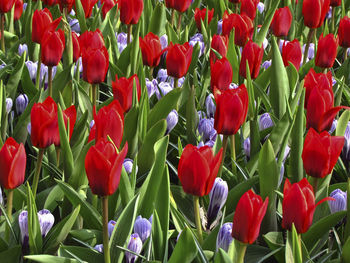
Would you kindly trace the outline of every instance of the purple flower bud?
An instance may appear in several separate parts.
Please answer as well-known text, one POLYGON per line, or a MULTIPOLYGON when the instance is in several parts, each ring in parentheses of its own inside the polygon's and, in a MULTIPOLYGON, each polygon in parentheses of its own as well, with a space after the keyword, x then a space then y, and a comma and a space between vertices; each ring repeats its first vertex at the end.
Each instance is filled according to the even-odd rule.
POLYGON ((265 113, 261 115, 259 119, 259 130, 261 131, 271 127, 275 125, 274 124, 269 114, 270 113, 265 113))
POLYGON ((213 187, 209 194, 210 201, 209 204, 207 215, 208 221, 207 228, 209 229, 212 223, 217 217, 219 212, 224 205, 226 201, 228 193, 228 186, 226 182, 220 178, 218 176, 215 180, 213 187))
POLYGON ((101 253, 103 253, 103 244, 99 244, 95 246, 94 249, 101 253))
POLYGON ((221 248, 227 252, 232 241, 233 241, 233 237, 231 236, 233 223, 226 223, 224 224, 223 224, 219 231, 216 244, 217 250, 220 248, 221 248))
POLYGON ((178 114, 176 110, 172 110, 168 115, 166 119, 167 123, 166 135, 167 134, 169 134, 173 128, 177 125, 178 121, 178 114))
POLYGON ((10 98, 6 98, 5 103, 6 101, 6 111, 8 115, 12 109, 13 103, 12 99, 10 98))
POLYGON ((238 85, 234 83, 232 83, 229 85, 229 89, 234 89, 238 88, 238 85))
POLYGON ((159 100, 169 92, 173 89, 171 85, 167 82, 161 82, 160 84, 159 82, 158 88, 155 92, 158 100, 159 100))
POLYGON ((37 62, 27 61, 25 63, 27 67, 30 77, 33 80, 31 81, 35 81, 36 77, 37 67, 38 67, 37 62))
POLYGON ((70 28, 71 26, 72 31, 76 31, 74 32, 79 33, 81 32, 80 25, 78 19, 71 19, 69 22, 70 28))
MULTIPOLYGON (((178 87, 181 87, 183 84, 185 80, 185 77, 181 77, 183 78, 179 78, 178 81, 178 87)), ((174 78, 171 78, 170 81, 171 86, 174 87, 174 78)))
POLYGON ((271 65, 272 64, 271 60, 267 60, 263 62, 261 68, 262 66, 265 70, 269 68, 271 65))
POLYGON ((332 7, 330 7, 326 15, 326 19, 331 19, 332 15, 332 7))
POLYGON ((79 66, 79 68, 78 69, 81 74, 83 70, 82 59, 83 58, 79 57, 74 66, 74 74, 76 74, 78 64, 79 66))
POLYGON ((89 125, 89 126, 90 132, 91 130, 95 124, 95 121, 93 120, 92 119, 89 125))
POLYGON ((265 3, 259 2, 257 6, 257 8, 260 14, 264 12, 264 8, 265 8, 264 4, 265 3))
POLYGON ((29 122, 27 126, 27 130, 30 136, 31 134, 31 123, 29 122))
POLYGON ((212 130, 216 130, 214 128, 214 119, 206 119, 204 118, 200 120, 198 126, 198 130, 199 134, 204 138, 202 138, 204 142, 208 141, 211 137, 212 133, 212 130))
POLYGON ((45 237, 50 230, 54 224, 55 219, 54 218, 54 217, 49 210, 45 209, 38 211, 38 216, 41 232, 42 236, 45 237))
MULTIPOLYGON (((136 233, 135 233, 131 235, 130 240, 128 244, 128 250, 132 251, 137 254, 140 254, 143 244, 138 234, 136 233)), ((125 255, 127 263, 133 263, 137 260, 138 256, 129 252, 125 252, 125 255)))
POLYGON ((269 43, 267 39, 265 38, 264 37, 263 44, 263 48, 266 49, 269 43))
POLYGON ((248 159, 249 157, 250 159, 250 137, 249 137, 245 139, 243 145, 244 152, 248 159))
POLYGON ((218 35, 222 34, 222 27, 223 21, 221 18, 218 22, 217 29, 217 34, 220 34, 218 35))
POLYGON ((123 32, 120 33, 116 35, 117 39, 117 43, 119 51, 120 55, 125 48, 126 48, 127 44, 127 34, 123 32))
POLYGON ((329 196, 335 199, 335 201, 331 200, 328 201, 329 206, 332 214, 340 211, 345 211, 347 208, 347 193, 339 189, 335 189, 329 196))
POLYGON ((24 52, 25 51, 28 56, 28 48, 26 44, 19 44, 18 51, 18 53, 21 57, 24 52))
POLYGON ((20 94, 16 99, 16 111, 18 115, 21 115, 23 113, 27 106, 29 101, 27 95, 25 94, 20 94))
POLYGON ((345 140, 341 155, 342 159, 347 162, 345 163, 347 164, 350 160, 350 122, 348 122, 345 132, 344 136, 345 140))
POLYGON ((0 71, 2 69, 7 65, 5 64, 4 63, 0 65, 0 71))
POLYGON ((337 125, 337 121, 335 118, 332 123, 332 125, 329 131, 330 135, 331 134, 336 130, 337 125))
POLYGON ((199 48, 200 46, 200 51, 199 56, 200 56, 204 54, 205 46, 202 34, 198 33, 194 35, 194 36, 190 38, 189 43, 190 45, 194 47, 198 42, 199 48))
POLYGON ((168 45, 168 38, 166 34, 165 34, 160 37, 160 41, 162 49, 166 48, 168 45))
POLYGON ((110 238, 116 225, 116 221, 112 220, 111 219, 108 223, 108 234, 110 238))
POLYGON ((140 217, 142 216, 138 216, 135 221, 134 226, 134 232, 137 233, 143 243, 147 240, 151 233, 152 228, 152 224, 145 218, 140 217))
POLYGON ((160 69, 157 74, 157 78, 158 82, 165 82, 167 79, 168 78, 167 71, 166 69, 160 69))
MULTIPOLYGON (((310 60, 312 60, 313 59, 315 54, 314 55, 315 51, 315 47, 314 43, 310 43, 308 52, 307 61, 310 60)), ((304 54, 306 45, 303 45, 302 50, 302 54, 304 54)))
POLYGON ((25 210, 24 210, 19 214, 18 221, 21 234, 21 238, 22 244, 25 244, 25 242, 28 242, 29 235, 28 232, 28 212, 25 210))
POLYGON ((279 43, 279 49, 282 54, 282 49, 284 42, 286 44, 290 41, 286 40, 282 40, 282 38, 279 43))
POLYGON ((129 158, 125 158, 123 164, 124 167, 128 175, 129 174, 132 172, 133 166, 133 160, 129 158))
POLYGON ((23 6, 23 11, 25 11, 27 6, 27 3, 24 3, 23 6))
MULTIPOLYGON (((0 189, 0 204, 3 205, 4 204, 3 200, 3 196, 1 186, 0 189)), ((0 214, 1 216, 1 212, 0 214)))
POLYGON ((214 102, 214 97, 212 93, 210 93, 207 97, 205 101, 206 109, 207 114, 208 118, 214 118, 215 113, 216 109, 216 106, 214 102))
POLYGON ((150 98, 151 98, 156 91, 157 89, 158 83, 156 79, 155 79, 151 81, 147 78, 146 79, 146 85, 149 99, 150 98))

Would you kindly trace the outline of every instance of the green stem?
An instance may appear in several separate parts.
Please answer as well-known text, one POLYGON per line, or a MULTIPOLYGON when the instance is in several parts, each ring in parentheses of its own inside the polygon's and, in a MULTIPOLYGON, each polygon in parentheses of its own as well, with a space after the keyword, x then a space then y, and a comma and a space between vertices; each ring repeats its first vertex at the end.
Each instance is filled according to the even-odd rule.
POLYGON ((128 45, 131 41, 132 27, 132 26, 130 23, 127 27, 128 31, 127 36, 127 43, 128 45))
POLYGON ((109 244, 108 225, 108 196, 103 196, 102 199, 103 217, 103 241, 104 259, 105 263, 110 263, 110 253, 109 244))
POLYGON ((149 80, 152 81, 153 79, 153 75, 154 67, 150 67, 149 76, 149 80))
POLYGON ((5 51, 5 38, 4 34, 5 20, 5 14, 1 13, 0 16, 0 20, 1 36, 1 49, 5 54, 6 49, 5 51))
POLYGON ((177 28, 178 33, 182 32, 181 31, 181 27, 182 13, 179 12, 179 14, 177 28))
POLYGON ((346 61, 347 57, 347 48, 344 48, 344 61, 346 61))
MULTIPOLYGON (((7 215, 10 222, 11 224, 12 219, 12 215, 13 199, 13 189, 9 189, 7 195, 7 215)), ((9 238, 10 226, 7 225, 5 235, 5 240, 8 241, 9 241, 9 238)))
POLYGON ((49 66, 48 69, 48 94, 49 94, 48 96, 52 97, 52 66, 49 66))
POLYGON ((174 78, 174 88, 177 88, 178 86, 178 78, 174 78))
POLYGON ((234 242, 234 254, 232 259, 233 261, 231 262, 240 263, 244 263, 244 259, 247 247, 247 244, 241 242, 235 239, 233 242, 234 242))
POLYGON ((344 236, 344 242, 348 241, 347 240, 350 236, 350 193, 350 178, 348 178, 347 187, 347 218, 348 219, 345 227, 344 236))
POLYGON ((312 185, 315 197, 316 197, 316 195, 318 188, 319 179, 317 178, 311 177, 312 179, 312 185))
POLYGON ((198 233, 198 240, 201 245, 203 242, 202 228, 201 223, 199 205, 199 197, 197 196, 193 196, 194 212, 195 217, 195 221, 198 233))
POLYGON ((60 156, 60 154, 61 150, 60 152, 60 147, 56 147, 56 154, 57 160, 56 158, 57 162, 57 168, 59 166, 60 156))
POLYGON ((315 34, 315 29, 311 28, 310 28, 307 39, 307 42, 305 48, 303 61, 303 65, 304 65, 308 56, 309 47, 311 42, 313 38, 314 32, 315 34))
POLYGON ((173 27, 174 26, 175 16, 175 9, 172 9, 171 18, 171 26, 173 27))
POLYGON ((332 7, 332 11, 331 26, 331 32, 334 33, 335 33, 335 7, 332 7))
POLYGON ((33 182, 32 189, 33 195, 35 200, 36 197, 36 194, 38 186, 39 179, 42 163, 44 153, 44 149, 41 149, 40 147, 39 151, 36 166, 33 182))
POLYGON ((235 135, 231 135, 230 138, 231 136, 231 154, 232 166, 232 170, 235 175, 236 173, 236 163, 235 165, 236 158, 235 143, 235 135))
POLYGON ((92 84, 92 103, 95 108, 97 104, 97 84, 92 84))
POLYGON ((224 163, 225 156, 228 142, 228 135, 223 135, 223 140, 222 144, 223 148, 222 156, 222 160, 218 174, 218 177, 221 177, 224 163))
POLYGON ((41 63, 41 44, 40 46, 39 53, 38 64, 37 68, 36 81, 36 89, 39 90, 41 82, 40 84, 40 79, 41 63))

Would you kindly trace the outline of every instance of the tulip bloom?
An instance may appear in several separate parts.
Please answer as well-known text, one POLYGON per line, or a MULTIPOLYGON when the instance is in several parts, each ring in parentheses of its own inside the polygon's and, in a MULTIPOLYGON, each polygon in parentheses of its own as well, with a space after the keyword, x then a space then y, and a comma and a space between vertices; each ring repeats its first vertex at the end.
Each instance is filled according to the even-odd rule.
POLYGON ((23 12, 23 0, 16 0, 15 5, 14 16, 14 20, 19 20, 23 12))
POLYGON ((95 30, 97 31, 86 31, 82 34, 79 37, 79 42, 81 50, 97 49, 101 49, 105 46, 104 41, 103 35, 99 29, 95 30))
POLYGON ((330 6, 334 7, 342 5, 341 4, 341 0, 330 0, 330 6))
POLYGON ((296 39, 292 40, 294 41, 288 42, 287 45, 285 41, 283 44, 282 51, 282 56, 284 65, 287 66, 291 63, 294 65, 297 70, 299 70, 301 61, 302 59, 302 52, 300 44, 298 40, 296 39))
POLYGON ((209 146, 205 146, 198 148, 190 144, 188 144, 184 149, 181 156, 178 167, 178 176, 183 188, 184 192, 191 194, 195 196, 203 196, 209 194, 213 186, 216 177, 219 170, 222 159, 222 148, 215 157, 212 150, 209 146))
POLYGON ((70 13, 72 9, 73 5, 75 5, 75 0, 58 0, 58 1, 60 8, 60 9, 62 13, 64 8, 66 8, 67 9, 67 13, 70 13))
POLYGON ((122 140, 124 127, 124 113, 118 101, 114 101, 108 105, 103 107, 99 110, 98 114, 94 114, 94 118, 95 124, 92 130, 94 130, 96 142, 102 139, 108 140, 108 136, 109 136, 118 149, 122 140))
POLYGON ((25 149, 23 143, 19 144, 10 136, 5 142, 0 151, 0 185, 6 189, 13 189, 17 187, 23 183, 25 175, 26 163, 26 154, 25 149))
POLYGON ((119 184, 120 178, 123 162, 128 150, 127 142, 122 150, 118 153, 116 148, 113 143, 102 138, 93 146, 89 150, 86 155, 85 162, 85 168, 89 183, 92 193, 101 196, 105 196, 112 195, 116 190, 119 184))
POLYGON ((327 36, 323 37, 323 33, 322 33, 319 39, 315 61, 315 65, 322 68, 328 68, 332 67, 335 61, 335 59, 337 55, 338 42, 339 42, 338 38, 334 38, 334 34, 328 34, 327 36))
POLYGON ((167 8, 171 8, 177 10, 177 11, 182 13, 186 11, 188 9, 192 2, 192 0, 165 0, 165 3, 167 8))
POLYGON ((208 11, 208 24, 210 23, 213 17, 214 13, 214 9, 209 10, 205 9, 207 8, 201 10, 198 8, 196 8, 195 11, 194 16, 196 24, 197 27, 200 32, 201 30, 201 22, 202 20, 204 24, 207 12, 208 11))
POLYGON ((128 25, 131 24, 137 24, 142 13, 144 6, 143 0, 119 0, 120 10, 120 18, 121 22, 128 25))
POLYGON ((85 1, 81 1, 82 6, 84 10, 85 16, 85 18, 89 18, 91 16, 92 12, 92 10, 94 6, 97 2, 99 0, 83 0, 85 1))
POLYGON ((246 78, 246 63, 248 62, 250 74, 252 79, 254 79, 258 76, 263 56, 264 52, 264 50, 262 46, 260 47, 255 43, 251 40, 249 40, 247 44, 244 47, 242 52, 242 56, 240 64, 239 74, 243 77, 246 78))
POLYGON ((0 13, 2 13, 3 14, 8 12, 11 11, 12 8, 15 3, 15 0, 1 0, 0 3, 0 13))
POLYGON ((220 95, 216 95, 216 110, 214 120, 214 127, 218 134, 229 135, 236 134, 239 129, 244 122, 248 111, 248 93, 244 83, 237 88, 224 90, 220 95))
POLYGON ((82 55, 83 75, 83 79, 87 82, 91 84, 97 84, 103 82, 107 73, 109 64, 109 57, 108 52, 105 46, 101 47, 103 48, 97 49, 92 49, 82 50, 82 55))
POLYGON ((211 63, 211 88, 213 91, 215 87, 216 88, 220 90, 224 90, 228 89, 232 81, 233 73, 232 67, 230 63, 226 57, 216 61, 215 63, 211 63))
MULTIPOLYGON (((228 43, 228 36, 214 35, 212 39, 211 46, 211 48, 218 52, 222 57, 226 57, 227 53, 228 43)), ((215 62, 217 58, 217 56, 212 49, 211 51, 210 49, 210 60, 211 62, 215 62)))
POLYGON ((241 242, 247 244, 252 244, 257 238, 259 234, 260 228, 261 223, 265 215, 267 209, 268 203, 268 196, 263 203, 262 198, 251 190, 249 190, 241 197, 238 203, 234 214, 232 230, 232 237, 241 242))
POLYGON ((112 86, 114 99, 118 101, 122 107, 125 112, 129 111, 132 106, 133 92, 134 81, 135 81, 138 101, 140 98, 141 94, 141 90, 139 82, 139 80, 136 74, 134 74, 134 75, 127 79, 128 78, 123 77, 119 79, 117 75, 115 76, 117 81, 113 82, 112 80, 112 86))
POLYGON ((322 178, 331 173, 338 159, 343 147, 345 138, 342 136, 331 136, 326 130, 319 134, 311 127, 306 136, 303 149, 302 156, 305 172, 310 176, 318 178, 322 178))
POLYGON ((341 46, 344 48, 349 48, 350 46, 350 36, 348 32, 350 31, 350 18, 347 16, 346 16, 341 19, 340 19, 338 31, 339 41, 340 46, 341 46))
POLYGON ((81 55, 81 51, 79 42, 79 38, 77 34, 73 31, 72 30, 72 35, 73 51, 73 61, 76 62, 79 58, 81 55))
POLYGON ((65 46, 65 40, 64 33, 61 28, 57 31, 46 31, 43 36, 41 40, 41 57, 42 63, 46 65, 47 66, 57 66, 59 62, 61 59, 65 46))
POLYGON ((139 37, 141 51, 142 53, 143 64, 148 66, 151 67, 155 67, 159 65, 161 54, 162 56, 162 48, 159 37, 151 32, 150 32, 143 38, 139 37))
POLYGON ((259 2, 259 0, 242 0, 241 3, 241 14, 247 15, 251 20, 253 20, 255 19, 257 6, 259 2))
POLYGON ((302 9, 302 13, 304 17, 304 23, 307 27, 312 28, 316 28, 321 27, 326 16, 330 6, 330 0, 304 0, 303 3, 302 9))
POLYGON ((32 41, 41 44, 42 38, 45 32, 48 31, 55 31, 60 22, 62 18, 62 17, 57 18, 56 20, 52 21, 52 16, 50 12, 46 7, 45 9, 41 10, 35 10, 33 15, 32 24, 32 41))
POLYGON ((230 15, 225 12, 223 19, 222 30, 222 34, 225 35, 229 36, 233 28, 235 29, 235 44, 242 47, 246 44, 247 40, 252 36, 254 29, 253 23, 251 19, 247 16, 243 14, 244 15, 234 14, 230 14, 230 15))
POLYGON ((117 1, 115 0, 101 0, 101 4, 103 4, 102 11, 103 18, 105 18, 107 14, 109 11, 110 10, 116 5, 117 1))
POLYGON ((285 6, 287 7, 280 8, 276 10, 272 21, 270 26, 273 33, 276 37, 284 37, 288 35, 289 30, 291 26, 292 20, 293 18, 290 10, 288 6, 285 6))
POLYGON ((176 78, 180 78, 184 76, 187 72, 191 63, 192 57, 193 48, 187 41, 186 43, 182 45, 178 44, 173 45, 175 44, 170 43, 168 47, 168 52, 166 58, 166 62, 167 74, 172 77, 176 78))
POLYGON ((324 198, 315 205, 315 199, 314 192, 312 187, 309 183, 306 178, 304 178, 297 183, 291 184, 289 180, 290 179, 286 179, 283 192, 284 196, 282 204, 283 217, 282 222, 282 227, 286 229, 291 230, 293 222, 294 223, 297 233, 301 234, 307 232, 309 228, 312 224, 313 217, 316 207, 323 202, 327 200, 333 200, 333 198, 324 198))

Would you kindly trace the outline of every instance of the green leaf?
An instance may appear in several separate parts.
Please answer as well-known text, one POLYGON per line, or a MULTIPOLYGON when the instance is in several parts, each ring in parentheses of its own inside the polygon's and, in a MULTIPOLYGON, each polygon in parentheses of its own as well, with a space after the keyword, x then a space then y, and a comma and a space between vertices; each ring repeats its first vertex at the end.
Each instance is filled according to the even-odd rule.
POLYGON ((343 261, 341 262, 350 262, 350 236, 345 243, 342 249, 342 259, 343 261))
POLYGON ((77 15, 77 19, 78 19, 81 31, 81 34, 88 30, 86 23, 85 14, 84 10, 81 3, 81 0, 76 0, 75 3, 76 11, 77 15))
POLYGON ((124 166, 122 169, 119 186, 118 188, 120 195, 122 203, 124 207, 130 202, 134 195, 133 194, 134 191, 133 190, 131 187, 130 180, 128 175, 126 172, 124 166))
POLYGON ((232 82, 237 83, 238 83, 239 79, 239 62, 235 47, 234 38, 235 34, 234 30, 232 30, 230 35, 229 40, 227 52, 227 58, 231 65, 233 72, 233 77, 232 82))
POLYGON ((14 100, 19 83, 21 80, 23 68, 25 63, 26 53, 27 52, 24 52, 21 57, 18 61, 6 85, 6 89, 9 97, 13 99, 14 100))
POLYGON ((85 262, 91 262, 93 263, 104 262, 103 254, 98 252, 94 249, 90 248, 73 246, 61 246, 59 250, 59 256, 68 257, 70 258, 74 256, 85 262))
POLYGON ((219 248, 218 252, 215 257, 214 263, 230 263, 232 262, 230 257, 229 256, 223 249, 219 248))
POLYGON ((350 119, 350 111, 346 110, 341 115, 338 121, 336 129, 336 136, 344 136, 347 125, 350 119))
POLYGON ((170 263, 187 262, 192 262, 198 253, 195 241, 191 231, 187 226, 181 233, 177 243, 170 258, 168 262, 170 263))
POLYGON ((136 106, 131 108, 129 112, 125 115, 124 126, 123 140, 122 144, 123 146, 127 140, 128 143, 128 151, 129 155, 133 156, 137 151, 138 147, 138 130, 137 128, 138 126, 139 108, 140 107, 136 106))
POLYGON ((73 64, 70 65, 64 68, 65 69, 56 75, 55 76, 52 83, 53 87, 53 91, 52 89, 53 94, 52 96, 55 101, 58 101, 60 94, 64 94, 64 90, 67 85, 72 79, 72 70, 73 64))
POLYGON ((163 4, 159 2, 154 9, 152 15, 150 23, 149 22, 148 32, 152 32, 155 34, 160 36, 161 35, 165 33, 166 17, 166 10, 164 4, 163 4))
MULTIPOLYGON (((152 246, 154 251, 154 255, 155 259, 162 260, 163 258, 164 251, 163 244, 167 242, 168 241, 163 239, 162 231, 162 227, 161 227, 157 211, 155 210, 153 214, 152 225, 152 246)), ((167 233, 167 232, 168 231, 164 232, 167 233)))
POLYGON ((4 263, 9 263, 20 262, 20 258, 22 254, 22 248, 20 245, 16 245, 16 246, 10 248, 0 253, 1 262, 4 263))
POLYGON ((196 145, 197 143, 196 134, 196 130, 198 126, 198 115, 196 110, 195 101, 195 90, 194 86, 188 88, 190 89, 190 90, 188 99, 186 105, 186 127, 187 141, 191 144, 196 145))
POLYGON ((59 257, 50 255, 34 255, 30 256, 24 256, 25 259, 31 260, 36 262, 45 263, 78 263, 80 262, 75 259, 72 259, 63 257, 59 257))

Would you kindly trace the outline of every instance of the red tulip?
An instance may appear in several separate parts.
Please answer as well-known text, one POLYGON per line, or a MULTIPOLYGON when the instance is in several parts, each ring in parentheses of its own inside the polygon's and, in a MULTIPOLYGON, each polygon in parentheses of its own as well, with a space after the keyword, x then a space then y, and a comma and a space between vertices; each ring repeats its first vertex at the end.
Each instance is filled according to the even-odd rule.
POLYGON ((342 5, 341 4, 341 0, 330 0, 330 6, 334 7, 342 5))
POLYGON ((304 0, 303 3, 302 9, 302 13, 304 17, 304 23, 307 27, 312 28, 317 28, 321 26, 322 26, 324 20, 329 9, 330 5, 330 0, 304 0))
POLYGON ((41 57, 42 63, 46 65, 47 66, 57 66, 59 62, 61 59, 65 46, 65 40, 64 33, 61 28, 57 31, 46 31, 43 36, 41 40, 41 57))
MULTIPOLYGON (((214 35, 213 36, 211 44, 211 48, 217 51, 222 57, 226 57, 227 53, 228 43, 228 36, 214 35)), ((216 54, 211 49, 210 54, 210 60, 211 62, 215 62, 217 58, 216 54)))
POLYGON ((281 8, 280 8, 276 10, 272 21, 270 26, 273 33, 276 37, 283 37, 288 36, 288 33, 291 26, 292 20, 293 18, 290 10, 288 6, 285 7, 281 8))
POLYGON ((117 1, 115 0, 101 0, 101 4, 103 4, 102 11, 103 18, 105 18, 108 12, 116 5, 117 1))
POLYGON ((192 0, 165 0, 166 7, 168 8, 172 8, 178 11, 179 12, 183 13, 184 12, 188 9, 192 2, 192 0))
POLYGON ((340 46, 344 47, 345 48, 349 48, 350 46, 350 34, 347 32, 350 32, 350 18, 347 16, 346 16, 341 19, 340 19, 338 31, 339 41, 340 46))
POLYGON ((249 69, 252 80, 253 79, 257 78, 260 68, 264 52, 264 50, 262 46, 260 47, 255 43, 251 40, 250 39, 246 45, 245 45, 243 49, 242 54, 240 65, 239 73, 242 77, 246 78, 246 64, 248 60, 249 69))
POLYGON ((119 0, 118 4, 120 5, 120 19, 122 23, 127 24, 137 24, 142 13, 144 5, 142 0, 119 0))
POLYGON ((142 53, 143 64, 150 67, 155 67, 159 65, 161 54, 162 56, 162 47, 160 42, 159 37, 151 32, 150 32, 143 38, 139 37, 141 51, 142 53))
POLYGON ((223 19, 222 28, 222 34, 225 35, 229 36, 233 28, 235 29, 235 34, 234 38, 235 40, 235 44, 242 47, 245 45, 249 38, 251 38, 254 30, 253 22, 252 21, 249 17, 245 15, 231 14, 229 15, 225 12, 223 19))
POLYGON ((63 12, 63 9, 66 8, 67 12, 67 14, 71 12, 73 5, 75 5, 75 0, 58 0, 58 1, 60 8, 61 12, 63 12))
POLYGON ((183 188, 184 192, 197 196, 201 196, 208 195, 212 188, 216 177, 219 170, 222 159, 222 150, 221 148, 215 157, 213 151, 209 146, 205 146, 198 148, 190 144, 188 144, 184 149, 181 156, 178 167, 178 176, 183 188))
MULTIPOLYGON (((74 105, 73 105, 66 109, 67 110, 62 111, 64 123, 65 123, 65 127, 67 130, 68 124, 68 119, 69 121, 69 141, 73 133, 74 127, 76 120, 76 116, 77 114, 76 109, 74 105)), ((54 140, 54 144, 56 147, 60 147, 60 139, 59 132, 58 123, 57 121, 57 126, 56 135, 54 140)))
POLYGON ((85 1, 81 1, 82 6, 84 10, 85 16, 85 18, 89 18, 91 16, 92 12, 92 10, 94 6, 97 2, 99 0, 83 0, 85 1))
POLYGON ((81 50, 100 49, 105 46, 103 36, 100 30, 98 29, 95 31, 86 31, 82 34, 79 37, 79 42, 81 50))
POLYGON ((323 33, 322 33, 319 39, 315 61, 315 65, 322 68, 329 68, 333 66, 335 59, 337 55, 338 41, 339 43, 338 38, 334 38, 334 34, 328 34, 327 36, 323 37, 323 33))
MULTIPOLYGON (((207 15, 207 10, 206 8, 201 10, 198 8, 196 8, 195 11, 194 16, 196 24, 197 27, 200 32, 201 30, 201 22, 202 20, 204 24, 205 23, 206 13, 207 15)), ((210 23, 213 17, 214 13, 214 9, 210 9, 212 10, 208 10, 208 24, 210 23)))
POLYGON ((0 151, 0 185, 6 189, 13 189, 21 185, 24 181, 26 165, 26 154, 25 149, 23 143, 19 144, 10 136, 5 142, 0 151))
POLYGON ((315 198, 312 186, 309 183, 305 177, 297 183, 291 184, 287 178, 285 183, 283 192, 284 196, 282 204, 283 217, 282 222, 282 227, 286 229, 291 230, 293 222, 297 232, 300 234, 307 232, 309 228, 312 224, 313 217, 316 207, 323 202, 327 200, 335 200, 332 198, 325 198, 320 201, 315 205, 315 198))
POLYGON ((53 6, 58 3, 58 0, 43 0, 43 3, 47 6, 53 6))
POLYGON ((79 38, 77 34, 73 31, 72 30, 72 35, 73 51, 73 61, 76 62, 79 58, 81 55, 81 51, 79 42, 79 38))
POLYGON ((15 3, 15 0, 0 0, 0 13, 6 13, 10 11, 11 11, 12 8, 15 3))
POLYGON ((248 93, 244 83, 235 89, 229 89, 225 90, 219 95, 214 91, 216 103, 216 110, 214 118, 214 127, 218 134, 229 135, 236 134, 239 129, 244 122, 245 121, 248 109, 248 93))
POLYGON ((257 6, 259 2, 259 0, 258 1, 252 0, 241 0, 241 14, 247 15, 251 20, 253 20, 255 19, 257 6))
POLYGON ((251 190, 249 190, 241 197, 237 205, 234 215, 233 220, 232 233, 232 237, 241 242, 247 244, 252 244, 257 238, 259 234, 260 228, 261 223, 265 215, 267 209, 268 203, 268 196, 263 203, 262 198, 251 190))
POLYGON ((291 63, 294 65, 297 70, 299 70, 302 57, 302 52, 300 44, 298 40, 296 39, 293 40, 293 41, 286 43, 285 41, 283 44, 282 51, 282 55, 283 61, 285 66, 288 66, 290 62, 291 63))
POLYGON ((118 101, 122 107, 125 112, 129 111, 129 110, 132 106, 133 92, 134 80, 136 86, 138 101, 140 98, 141 94, 141 90, 139 82, 139 80, 136 74, 135 74, 129 78, 121 77, 119 80, 117 75, 115 76, 117 81, 113 82, 112 80, 112 86, 114 99, 118 101))
POLYGON ((319 134, 311 127, 306 136, 303 149, 302 156, 305 172, 310 176, 318 178, 322 178, 331 173, 338 159, 343 147, 344 143, 344 136, 332 136, 325 130, 319 134))
POLYGON ((85 49, 87 50, 82 49, 82 55, 83 75, 83 79, 87 82, 91 84, 97 84, 103 82, 107 73, 109 64, 109 57, 108 52, 105 46, 101 47, 103 48, 97 49, 85 49))
POLYGON ((126 143, 121 151, 118 153, 113 143, 104 139, 100 139, 96 144, 90 148, 86 155, 85 162, 85 168, 89 183, 92 193, 101 196, 106 196, 111 195, 115 192, 118 187, 120 179, 123 162, 126 156, 128 149, 128 144, 126 143))
POLYGON ((187 72, 191 63, 192 57, 193 48, 187 41, 186 43, 182 45, 178 44, 172 44, 172 41, 168 47, 168 52, 166 58, 166 62, 167 74, 172 77, 176 78, 180 78, 184 76, 187 72))
POLYGON ((19 20, 23 12, 23 0, 16 0, 15 5, 14 16, 14 20, 19 20))
POLYGON ((55 31, 60 22, 62 18, 63 17, 60 17, 52 22, 52 16, 50 12, 46 7, 45 9, 41 10, 35 10, 33 15, 32 26, 32 41, 41 44, 41 41, 43 36, 46 31, 55 31))
POLYGON ((237 4, 241 2, 241 0, 229 0, 229 2, 231 2, 237 4))
POLYGON ((122 140, 124 127, 124 114, 123 110, 118 101, 114 101, 107 106, 102 107, 99 111, 98 114, 94 114, 94 118, 95 124, 92 129, 91 133, 95 132, 95 138, 96 142, 102 139, 108 140, 108 136, 109 136, 118 149, 122 140))
POLYGON ((233 73, 232 67, 230 63, 227 58, 225 58, 225 57, 221 59, 216 61, 215 63, 211 63, 211 89, 214 90, 215 88, 220 90, 222 91, 228 89, 232 81, 233 73))

